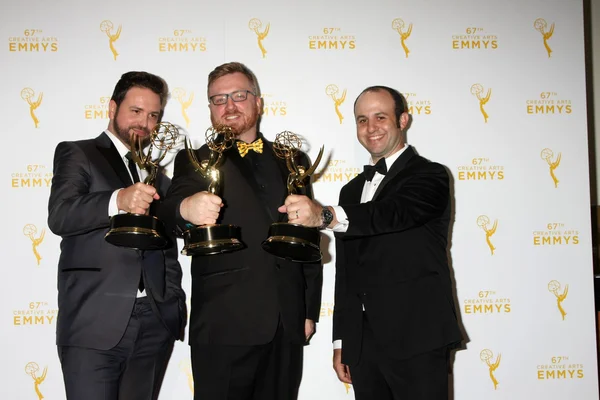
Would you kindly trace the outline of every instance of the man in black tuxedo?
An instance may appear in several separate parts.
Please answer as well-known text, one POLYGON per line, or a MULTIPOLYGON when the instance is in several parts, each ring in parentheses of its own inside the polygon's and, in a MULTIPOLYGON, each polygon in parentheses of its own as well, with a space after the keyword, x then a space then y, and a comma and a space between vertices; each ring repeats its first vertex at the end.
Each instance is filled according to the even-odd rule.
POLYGON ((130 136, 136 135, 148 140, 151 131, 161 119, 168 94, 167 84, 160 77, 144 72, 124 73, 116 86, 109 104, 109 126, 98 138, 57 144, 54 159, 54 172, 50 195, 48 224, 53 233, 62 237, 58 274, 58 298, 57 343, 68 399, 105 400, 149 400, 157 398, 160 386, 175 340, 181 340, 185 321, 185 294, 181 287, 182 272, 177 259, 178 254, 175 239, 166 250, 141 251, 111 245, 103 239, 109 228, 109 217, 118 213, 147 213, 165 193, 171 182, 160 172, 155 187, 139 182, 145 172, 129 162, 130 136))
POLYGON ((341 189, 339 206, 323 207, 306 197, 291 195, 279 211, 287 212, 294 223, 336 230, 336 269, 334 323, 334 368, 341 382, 353 383, 356 400, 377 399, 439 400, 448 398, 448 369, 449 351, 461 341, 455 309, 447 255, 447 240, 450 217, 449 177, 444 167, 420 157, 406 142, 405 133, 409 119, 400 93, 388 87, 376 86, 365 89, 356 100, 354 108, 359 141, 371 155, 371 165, 341 189))
MULTIPOLYGON (((271 222, 285 221, 286 215, 277 213, 277 209, 287 195, 286 180, 289 173, 283 160, 278 159, 273 152, 271 143, 257 130, 262 109, 262 101, 256 76, 244 65, 234 61, 220 66, 210 73, 208 80, 209 107, 213 126, 224 125, 231 127, 237 138, 236 144, 223 154, 224 162, 219 168, 221 179, 221 197, 207 192, 209 182, 196 172, 184 150, 176 156, 173 182, 166 197, 163 219, 172 221, 172 227, 180 232, 190 226, 219 223, 238 225, 241 229, 241 239, 246 246, 241 250, 215 255, 193 257, 191 265, 192 283, 190 339, 195 398, 203 400, 223 399, 291 400, 297 397, 302 372, 303 346, 314 332, 320 309, 322 278, 322 266, 318 263, 307 264, 295 263, 274 257, 261 248, 261 243, 267 236, 271 222)), ((199 160, 209 159, 209 149, 205 145, 195 152, 199 160)), ((303 155, 302 163, 308 162, 303 155)))

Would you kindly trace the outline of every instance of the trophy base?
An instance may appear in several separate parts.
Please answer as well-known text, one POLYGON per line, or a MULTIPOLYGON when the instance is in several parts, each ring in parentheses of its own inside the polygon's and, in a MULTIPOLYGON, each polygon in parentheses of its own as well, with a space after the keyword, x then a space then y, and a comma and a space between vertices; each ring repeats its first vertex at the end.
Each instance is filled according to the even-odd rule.
POLYGON ((235 251, 245 247, 241 241, 241 232, 239 227, 232 225, 205 225, 195 227, 183 232, 184 244, 181 254, 189 256, 206 255, 213 255, 235 251))
POLYGON ((158 250, 167 247, 169 241, 165 233, 165 228, 162 222, 153 216, 138 214, 119 214, 111 217, 110 222, 110 228, 108 232, 105 236, 105 240, 112 245, 142 250, 158 250))
POLYGON ((311 228, 300 225, 288 223, 275 223, 270 226, 269 232, 269 236, 262 244, 262 248, 271 254, 284 259, 295 262, 316 262, 322 260, 322 255, 320 249, 320 234, 318 228, 311 228))

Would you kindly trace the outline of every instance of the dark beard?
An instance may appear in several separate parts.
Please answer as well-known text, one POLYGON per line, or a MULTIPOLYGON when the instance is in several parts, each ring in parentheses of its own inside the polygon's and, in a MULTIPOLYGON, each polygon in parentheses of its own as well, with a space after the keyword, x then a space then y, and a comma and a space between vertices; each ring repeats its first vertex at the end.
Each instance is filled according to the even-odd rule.
MULTIPOLYGON (((131 137, 135 135, 130 131, 133 129, 137 129, 142 130, 148 134, 144 138, 143 136, 140 149, 146 147, 150 142, 150 132, 147 128, 143 128, 138 126, 130 126, 126 128, 119 125, 117 119, 119 111, 119 106, 117 106, 113 123, 116 135, 129 147, 131 146, 131 137)), ((137 147, 137 145, 133 147, 137 147)))

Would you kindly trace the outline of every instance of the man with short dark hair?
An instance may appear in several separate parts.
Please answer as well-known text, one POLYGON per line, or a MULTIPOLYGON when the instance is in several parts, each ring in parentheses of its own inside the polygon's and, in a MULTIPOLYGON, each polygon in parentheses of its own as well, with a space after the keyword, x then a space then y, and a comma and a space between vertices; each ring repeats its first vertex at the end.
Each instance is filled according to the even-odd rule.
POLYGON ((60 257, 58 267, 58 298, 57 343, 68 400, 152 400, 157 398, 166 366, 176 339, 181 340, 185 321, 185 294, 181 287, 182 272, 177 259, 178 254, 175 239, 166 250, 141 251, 110 245, 104 238, 109 229, 109 217, 121 213, 145 214, 155 207, 168 188, 170 180, 159 172, 155 187, 142 183, 145 174, 129 160, 131 136, 141 137, 147 144, 152 130, 160 121, 167 99, 168 87, 160 77, 144 72, 127 72, 118 81, 108 106, 109 120, 108 129, 95 139, 59 143, 55 150, 53 177, 49 202, 48 224, 53 233, 62 237, 60 257))
POLYGON ((450 183, 448 173, 443 166, 420 157, 406 142, 406 131, 409 121, 401 94, 385 85, 366 88, 358 97, 354 107, 358 140, 369 153, 371 161, 364 171, 342 188, 338 207, 324 207, 304 196, 290 195, 279 209, 291 216, 291 222, 309 226, 333 229, 336 233, 336 272, 333 338, 334 342, 333 368, 342 382, 353 384, 356 400, 386 400, 399 399, 422 400, 440 400, 448 398, 448 371, 449 353, 462 339, 458 326, 447 255, 448 235, 450 216, 450 183))
MULTIPOLYGON (((234 62, 219 66, 209 75, 208 90, 209 108, 213 126, 228 125, 236 135, 237 143, 223 154, 224 162, 219 166, 223 198, 206 191, 210 182, 196 172, 184 150, 176 156, 173 182, 163 208, 169 214, 163 218, 180 232, 189 226, 219 223, 240 226, 244 248, 231 253, 193 257, 191 266, 192 280, 192 299, 189 337, 191 349, 195 399, 208 400, 294 400, 297 396, 302 374, 303 347, 314 332, 320 310, 322 271, 321 263, 302 264, 279 259, 264 251, 261 246, 272 223, 285 220, 285 215, 276 211, 287 195, 286 180, 289 173, 283 160, 278 159, 273 152, 272 145, 259 131, 258 124, 262 109, 262 101, 256 77, 245 65, 234 62)), ((210 149, 205 145, 196 151, 197 160, 208 160, 210 149)), ((300 163, 307 165, 306 155, 301 155, 300 163)))

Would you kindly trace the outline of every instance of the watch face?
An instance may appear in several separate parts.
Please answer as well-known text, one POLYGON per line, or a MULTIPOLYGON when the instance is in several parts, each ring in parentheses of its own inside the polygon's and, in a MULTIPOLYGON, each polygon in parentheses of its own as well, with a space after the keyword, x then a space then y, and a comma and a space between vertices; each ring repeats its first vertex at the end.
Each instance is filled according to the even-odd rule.
POLYGON ((328 225, 333 219, 333 215, 329 208, 324 207, 322 213, 323 223, 328 225))

